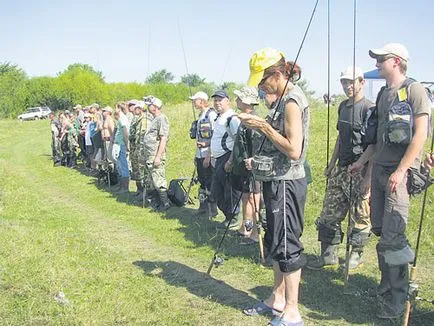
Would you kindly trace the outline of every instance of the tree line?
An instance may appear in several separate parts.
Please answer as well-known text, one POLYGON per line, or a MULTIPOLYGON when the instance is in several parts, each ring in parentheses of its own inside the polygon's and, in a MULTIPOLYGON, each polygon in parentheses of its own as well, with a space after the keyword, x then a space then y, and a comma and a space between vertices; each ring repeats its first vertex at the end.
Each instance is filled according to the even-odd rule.
MULTIPOLYGON (((198 90, 204 91, 210 95, 218 88, 224 88, 231 94, 234 89, 242 86, 232 82, 224 82, 221 86, 207 81, 196 74, 189 74, 181 77, 181 81, 177 83, 173 82, 175 78, 173 74, 164 69, 152 73, 143 83, 135 82, 116 82, 110 83, 106 82, 102 72, 98 71, 88 64, 77 63, 69 65, 64 71, 60 72, 54 77, 45 76, 37 77, 29 77, 24 70, 17 65, 6 62, 0 65, 0 118, 13 118, 22 113, 26 108, 40 106, 49 106, 53 111, 70 109, 77 104, 87 105, 97 103, 103 106, 109 105, 113 106, 117 101, 133 99, 140 99, 144 96, 152 94, 169 104, 177 104, 186 101, 190 95, 198 90)), ((306 89, 306 80, 298 84, 306 89)), ((313 91, 308 94, 313 95, 313 91)))

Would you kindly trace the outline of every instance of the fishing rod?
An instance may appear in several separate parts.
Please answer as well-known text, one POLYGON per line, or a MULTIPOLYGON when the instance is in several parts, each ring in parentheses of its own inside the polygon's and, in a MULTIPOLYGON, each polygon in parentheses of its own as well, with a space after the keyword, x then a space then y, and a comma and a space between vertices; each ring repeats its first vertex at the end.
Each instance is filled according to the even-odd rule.
MULTIPOLYGON (((300 45, 294 61, 288 76, 292 75, 302 49, 309 30, 315 14, 319 1, 320 0, 316 0, 316 2, 311 15, 306 29, 300 45)), ((288 78, 285 85, 281 95, 280 94, 279 100, 275 103, 277 103, 274 107, 274 112, 271 121, 274 121, 275 118, 284 95, 290 80, 290 78, 288 78)), ((263 137, 262 141, 258 150, 257 155, 261 153, 264 144, 267 137, 263 137)))
MULTIPOLYGON (((411 309, 412 305, 412 301, 414 302, 419 298, 417 297, 418 291, 418 285, 414 282, 416 281, 417 267, 417 261, 422 230, 423 221, 425 213, 425 208, 428 189, 429 184, 430 180, 429 171, 426 179, 424 193, 421 210, 418 233, 416 243, 415 255, 414 260, 412 266, 410 270, 410 277, 409 282, 408 295, 406 303, 406 309, 405 311, 403 325, 407 326, 410 318, 411 309)), ((432 135, 430 153, 431 157, 433 155, 434 145, 434 128, 432 131, 432 135)), ((434 300, 432 302, 434 305, 434 300)))
MULTIPOLYGON (((330 0, 328 0, 327 3, 327 139, 326 162, 326 167, 328 170, 329 166, 329 157, 330 137, 330 64, 330 58, 331 60, 330 53, 330 0)), ((329 178, 327 174, 326 179, 326 185, 327 187, 328 180, 329 178)))
MULTIPOLYGON (((248 171, 248 180, 252 187, 252 191, 254 208, 254 224, 256 227, 258 235, 258 240, 260 255, 260 261, 262 265, 265 265, 265 258, 263 241, 262 234, 262 223, 261 225, 262 218, 259 210, 259 206, 256 199, 256 191, 257 193, 256 184, 256 180, 254 175, 252 171, 248 171)), ((240 142, 243 147, 244 159, 248 159, 251 155, 249 155, 247 148, 247 130, 244 130, 240 136, 240 142)))
MULTIPOLYGON (((345 254, 344 277, 344 292, 348 292, 349 278, 349 263, 350 257, 351 241, 350 237, 352 232, 352 225, 353 187, 353 177, 351 173, 350 175, 349 203, 348 217, 348 221, 346 233, 346 249, 345 254)), ((357 4, 357 0, 353 0, 353 62, 352 99, 351 138, 353 137, 354 124, 355 116, 355 81, 356 51, 356 30, 357 4)), ((353 204, 356 209, 356 203, 353 204)), ((356 210, 354 216, 356 216, 356 210)))
MULTIPOLYGON (((186 55, 184 44, 181 32, 180 24, 178 18, 177 24, 178 22, 178 28, 181 44, 182 49, 183 53, 184 62, 187 75, 186 76, 187 85, 189 89, 190 98, 193 95, 190 83, 190 75, 189 73, 186 55)), ((192 107, 193 119, 196 120, 196 115, 193 103, 192 101, 192 107)))
MULTIPOLYGON (((190 83, 190 75, 189 73, 187 61, 185 49, 180 26, 179 19, 177 21, 178 28, 181 44, 186 72, 187 73, 186 78, 187 83, 189 90, 190 97, 192 97, 192 91, 190 83)), ((192 187, 196 182, 196 166, 194 166, 193 172, 190 181, 189 185, 187 189, 187 198, 190 198, 190 194, 192 187)), ((194 106, 193 101, 191 101, 193 117, 193 121, 192 124, 197 124, 197 122, 195 110, 194 106)))
POLYGON ((231 214, 232 218, 228 222, 223 235, 215 251, 210 264, 207 271, 208 276, 211 272, 213 267, 218 267, 222 265, 224 261, 224 259, 220 257, 217 256, 220 250, 222 244, 229 230, 231 222, 235 217, 235 212, 237 209, 242 198, 243 193, 241 191, 241 194, 238 199, 235 206, 234 205, 231 214))

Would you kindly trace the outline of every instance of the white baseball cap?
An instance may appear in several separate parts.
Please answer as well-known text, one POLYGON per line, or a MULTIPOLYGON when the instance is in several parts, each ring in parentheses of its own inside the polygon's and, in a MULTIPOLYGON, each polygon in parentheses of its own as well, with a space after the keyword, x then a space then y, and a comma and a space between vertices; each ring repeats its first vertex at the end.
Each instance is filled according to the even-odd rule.
POLYGON ((404 60, 407 61, 409 60, 409 54, 407 49, 402 44, 396 43, 388 43, 390 44, 386 44, 383 48, 379 49, 373 49, 368 52, 371 57, 376 59, 378 56, 393 55, 399 57, 404 60))
POLYGON ((163 102, 159 99, 155 97, 150 101, 152 102, 148 105, 153 105, 161 109, 162 105, 163 107, 163 102))
POLYGON ((201 91, 199 91, 194 94, 194 95, 189 97, 190 100, 201 99, 208 101, 209 97, 208 96, 205 92, 201 91))
POLYGON ((361 68, 357 67, 354 68, 354 72, 352 65, 351 67, 347 67, 343 72, 341 72, 340 80, 344 79, 353 80, 353 78, 357 79, 359 78, 363 78, 364 76, 363 70, 361 68))

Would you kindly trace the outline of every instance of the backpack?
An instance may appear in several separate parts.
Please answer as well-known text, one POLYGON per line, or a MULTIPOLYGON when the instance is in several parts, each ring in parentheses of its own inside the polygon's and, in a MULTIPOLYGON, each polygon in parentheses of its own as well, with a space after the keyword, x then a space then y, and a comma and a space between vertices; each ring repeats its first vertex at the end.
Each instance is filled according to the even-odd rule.
POLYGON ((196 139, 197 133, 197 126, 198 120, 194 120, 191 124, 191 126, 189 132, 190 139, 196 139))
MULTIPOLYGON (((230 132, 230 124, 232 120, 233 117, 237 115, 235 113, 227 118, 226 127, 226 131, 221 140, 221 146, 225 152, 229 152, 230 151, 226 144, 226 139, 229 137, 228 128, 230 132)), ((235 138, 234 140, 234 145, 235 143, 235 138)), ((232 135, 231 138, 233 137, 232 135)))
POLYGON ((235 139, 234 144, 232 155, 232 163, 233 161, 232 174, 240 176, 249 176, 250 172, 245 166, 244 160, 249 157, 251 157, 252 150, 251 135, 251 129, 246 129, 243 127, 238 129, 237 135, 235 139))
POLYGON ((212 126, 209 117, 210 113, 214 110, 210 107, 205 114, 205 115, 204 119, 200 120, 194 120, 191 124, 190 130, 189 133, 191 139, 196 139, 197 137, 198 136, 205 139, 210 139, 212 135, 212 126), (203 121, 205 121, 204 122, 200 124, 199 128, 198 129, 198 122, 203 121))
POLYGON ((188 199, 187 193, 180 183, 180 179, 175 179, 170 181, 169 187, 167 191, 168 198, 172 201, 171 202, 177 206, 181 207, 185 205, 188 199))
POLYGON ((418 169, 413 167, 411 167, 407 170, 408 172, 407 184, 407 188, 409 195, 414 196, 415 196, 421 193, 428 187, 432 184, 434 183, 434 178, 433 178, 429 175, 429 171, 424 171, 423 172, 421 168, 418 169))

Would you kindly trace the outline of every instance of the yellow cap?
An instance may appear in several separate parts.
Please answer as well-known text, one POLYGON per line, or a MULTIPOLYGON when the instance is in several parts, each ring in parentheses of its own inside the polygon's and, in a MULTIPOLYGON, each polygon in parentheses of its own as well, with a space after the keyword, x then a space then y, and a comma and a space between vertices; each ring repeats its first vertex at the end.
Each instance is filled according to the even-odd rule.
POLYGON ((250 74, 247 84, 255 87, 259 84, 262 79, 264 74, 264 70, 273 65, 277 63, 284 55, 283 53, 277 50, 270 48, 264 48, 254 53, 249 62, 250 74))

